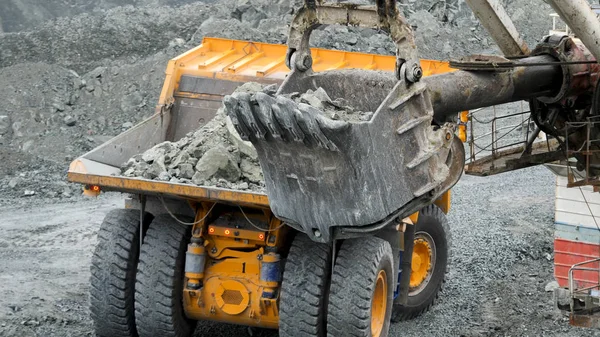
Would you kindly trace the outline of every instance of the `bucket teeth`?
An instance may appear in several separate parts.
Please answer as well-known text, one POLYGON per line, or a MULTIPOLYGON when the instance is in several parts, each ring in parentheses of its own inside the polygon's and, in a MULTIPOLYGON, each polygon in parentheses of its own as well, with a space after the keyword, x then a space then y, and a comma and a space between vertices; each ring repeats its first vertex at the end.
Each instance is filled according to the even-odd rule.
POLYGON ((230 95, 224 97, 223 103, 224 103, 226 113, 230 118, 234 127, 242 139, 246 141, 249 141, 250 132, 244 123, 242 123, 238 117, 237 113, 238 100, 230 95))
POLYGON ((257 121, 254 115, 251 106, 255 104, 251 100, 252 98, 250 94, 246 93, 235 93, 232 95, 238 99, 238 106, 239 116, 243 121, 250 129, 258 139, 263 139, 267 131, 265 129, 262 124, 257 121))
POLYGON ((316 119, 320 117, 323 118, 319 110, 309 105, 300 103, 296 112, 296 118, 298 123, 305 133, 314 143, 323 148, 333 151, 338 151, 337 146, 326 137, 323 133, 320 125, 316 119))
POLYGON ((230 117, 236 130, 244 140, 270 140, 269 136, 275 140, 290 141, 311 144, 332 151, 339 151, 338 146, 328 137, 324 131, 339 131, 350 126, 348 122, 331 120, 325 117, 321 111, 314 107, 306 104, 296 102, 284 96, 280 95, 274 97, 263 92, 258 92, 254 94, 242 93, 235 93, 224 98, 225 113, 230 117))
POLYGON ((293 140, 297 142, 302 142, 304 139, 304 135, 297 122, 295 118, 296 113, 297 109, 297 104, 293 101, 287 98, 279 95, 276 99, 276 103, 273 107, 274 113, 279 123, 290 135, 293 140))
POLYGON ((258 109, 253 110, 262 124, 266 126, 268 130, 275 139, 282 139, 282 131, 275 119, 273 114, 272 107, 277 102, 274 98, 262 92, 259 92, 254 95, 258 105, 258 109))

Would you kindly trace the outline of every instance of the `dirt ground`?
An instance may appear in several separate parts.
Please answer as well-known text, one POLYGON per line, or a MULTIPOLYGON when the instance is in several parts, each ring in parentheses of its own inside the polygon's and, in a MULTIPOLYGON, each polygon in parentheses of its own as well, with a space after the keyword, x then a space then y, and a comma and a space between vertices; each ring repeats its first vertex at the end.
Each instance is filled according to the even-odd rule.
MULTIPOLYGON (((451 264, 447 282, 439 302, 429 313, 412 321, 392 325, 390 336, 597 336, 594 330, 569 327, 567 318, 553 306, 551 293, 544 291, 545 284, 553 280, 552 251, 553 225, 554 175, 543 167, 539 167, 486 178, 464 176, 453 191, 453 210, 448 215, 453 238, 451 264)), ((57 202, 46 199, 15 199, 13 205, 0 209, 0 324, 0 336, 94 336, 88 313, 88 290, 89 264, 99 225, 108 210, 124 205, 120 194, 106 194, 97 199, 79 197, 57 202)), ((249 336, 247 328, 206 322, 199 325, 196 336, 249 336)), ((273 331, 253 330, 252 336, 277 336, 273 331)))

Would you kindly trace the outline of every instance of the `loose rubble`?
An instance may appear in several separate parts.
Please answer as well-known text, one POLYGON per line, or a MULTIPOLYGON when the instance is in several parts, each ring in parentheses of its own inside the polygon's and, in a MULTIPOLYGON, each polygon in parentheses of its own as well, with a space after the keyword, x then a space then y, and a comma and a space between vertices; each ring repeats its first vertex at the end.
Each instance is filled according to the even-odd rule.
POLYGON ((337 98, 332 100, 328 94, 323 88, 319 87, 314 91, 310 89, 306 92, 301 94, 299 93, 284 94, 283 96, 291 99, 297 103, 301 103, 310 105, 316 108, 323 113, 323 115, 333 120, 341 120, 349 122, 354 122, 369 121, 373 115, 373 112, 368 112, 358 111, 353 107, 343 98, 337 98))
MULTIPOLYGON (((213 119, 196 131, 187 135, 175 142, 165 141, 140 154, 136 155, 128 160, 122 167, 122 175, 128 177, 138 177, 154 180, 203 186, 213 186, 222 188, 260 192, 264 192, 264 180, 255 150, 250 143, 242 141, 235 132, 222 109, 219 109, 213 119)), ((249 82, 237 88, 235 92, 254 92, 263 90, 263 86, 257 83, 249 82)), ((266 89, 271 91, 271 86, 266 89)))
MULTIPOLYGON (((0 4, 0 96, 7 100, 0 108, 0 161, 6 164, 0 170, 0 204, 20 200, 24 190, 44 186, 32 199, 51 197, 65 198, 65 168, 70 161, 131 127, 151 115, 160 93, 168 60, 198 45, 205 36, 241 39, 273 43, 285 43, 290 19, 303 1, 239 0, 206 1, 174 0, 100 1, 70 0, 66 3, 8 0, 0 4), (28 175, 26 180, 14 188, 7 183, 22 173, 28 175)), ((415 29, 420 55, 425 58, 443 59, 474 53, 494 52, 497 48, 463 2, 454 0, 438 1, 400 1, 401 9, 415 29)), ((313 32, 310 43, 317 47, 392 55, 395 49, 391 40, 383 32, 355 27, 323 26, 313 32)), ((547 33, 551 8, 544 3, 518 2, 506 7, 508 12, 530 46, 547 33)), ((332 112, 330 118, 345 118, 338 112, 332 112)), ((72 195, 78 195, 79 186, 72 186, 72 195)), ((351 116, 361 118, 360 112, 351 116)))
POLYGON ((249 190, 259 192, 264 192, 264 181, 257 157, 241 151, 234 137, 227 128, 226 115, 219 109, 215 118, 197 131, 189 134, 176 142, 167 141, 159 144, 141 154, 135 156, 126 162, 122 168, 122 175, 128 177, 141 177, 147 179, 205 186, 214 186, 224 188, 240 190, 249 190))
MULTIPOLYGON (((231 122, 225 114, 224 110, 220 109, 212 120, 195 132, 189 134, 175 142, 166 141, 156 145, 150 149, 129 159, 122 167, 122 175, 126 177, 139 177, 153 180, 202 186, 212 186, 231 189, 264 192, 264 178, 257 157, 256 152, 251 143, 243 141, 232 126, 231 122)), ((372 117, 372 112, 361 112, 349 107, 344 99, 332 100, 324 89, 319 87, 315 90, 309 90, 305 93, 294 93, 282 95, 298 103, 310 105, 318 109, 327 117, 352 122, 367 121, 372 117)), ((248 82, 236 89, 235 93, 255 93, 260 91, 272 95, 276 92, 273 85, 265 87, 258 83, 248 82)))

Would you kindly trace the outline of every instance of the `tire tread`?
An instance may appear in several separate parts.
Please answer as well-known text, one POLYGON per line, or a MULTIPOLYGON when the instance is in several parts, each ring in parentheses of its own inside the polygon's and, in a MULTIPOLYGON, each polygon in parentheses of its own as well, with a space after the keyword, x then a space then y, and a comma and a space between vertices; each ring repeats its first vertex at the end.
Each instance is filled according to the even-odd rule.
POLYGON ((279 314, 280 318, 279 337, 325 337, 325 301, 331 265, 331 248, 327 245, 314 242, 302 233, 298 233, 293 242, 286 261, 281 288, 279 314))
POLYGON ((115 209, 108 213, 102 223, 97 236, 98 242, 92 256, 90 271, 90 311, 96 335, 100 337, 137 337, 134 308, 135 280, 139 248, 139 210, 121 209, 115 209))
MULTIPOLYGON (((328 337, 349 336, 363 337, 371 335, 370 326, 371 305, 372 297, 372 289, 369 289, 369 285, 374 283, 379 271, 380 261, 387 257, 391 268, 393 259, 392 250, 388 242, 376 237, 368 237, 354 240, 346 240, 342 245, 336 260, 331 282, 328 311, 327 326, 327 333, 328 337)), ((383 329, 382 336, 386 335, 387 330, 383 329)))
MULTIPOLYGON (((392 315, 392 322, 398 322, 410 320, 420 316, 429 311, 437 302, 443 290, 449 268, 449 263, 446 264, 446 268, 444 272, 442 281, 440 282, 435 291, 435 295, 430 302, 423 305, 415 306, 413 307, 409 306, 395 305, 393 314, 392 315)), ((438 221, 442 228, 446 238, 447 252, 448 256, 447 260, 448 263, 451 255, 451 232, 444 212, 436 205, 429 205, 420 211, 420 216, 425 215, 434 218, 438 221)))
POLYGON ((138 264, 135 303, 136 321, 140 337, 160 335, 167 337, 190 337, 194 331, 196 322, 189 320, 185 317, 181 300, 182 296, 183 266, 187 241, 187 227, 174 222, 169 216, 161 215, 156 217, 148 229, 140 255, 140 260, 138 264))

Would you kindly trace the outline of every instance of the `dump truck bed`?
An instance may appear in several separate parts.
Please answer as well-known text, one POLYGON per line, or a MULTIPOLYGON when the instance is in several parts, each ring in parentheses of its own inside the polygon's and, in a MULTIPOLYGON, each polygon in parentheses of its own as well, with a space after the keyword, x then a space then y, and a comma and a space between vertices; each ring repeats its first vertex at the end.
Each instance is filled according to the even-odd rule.
MULTIPOLYGON (((252 206, 269 207, 268 197, 262 193, 227 189, 120 176, 120 166, 134 155, 139 154, 164 141, 176 141, 201 127, 214 117, 224 96, 230 94, 241 84, 251 81, 269 84, 282 82, 289 70, 284 63, 287 46, 262 43, 212 38, 204 38, 201 45, 171 60, 167 66, 165 80, 155 114, 129 130, 115 137, 72 162, 68 172, 68 181, 99 187, 104 191, 116 191, 135 194, 159 194, 194 200, 208 200, 252 206)), ((317 49, 313 49, 315 71, 338 69, 367 69, 393 72, 396 57, 361 53, 317 49)), ((447 63, 437 61, 421 60, 425 75, 451 71, 447 63)))

